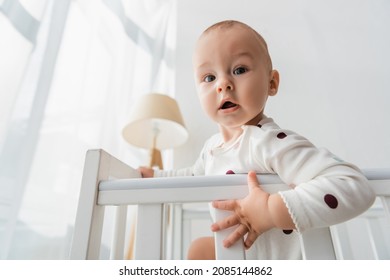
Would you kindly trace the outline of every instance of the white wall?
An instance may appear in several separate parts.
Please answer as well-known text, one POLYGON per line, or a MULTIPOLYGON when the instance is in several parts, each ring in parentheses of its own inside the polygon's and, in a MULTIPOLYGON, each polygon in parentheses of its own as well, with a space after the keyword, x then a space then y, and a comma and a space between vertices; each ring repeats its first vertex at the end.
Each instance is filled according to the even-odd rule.
POLYGON ((181 107, 190 135, 189 141, 183 146, 175 150, 175 167, 189 166, 197 158, 203 143, 211 134, 217 131, 216 125, 207 119, 198 102, 194 84, 191 62, 192 52, 195 42, 202 31, 211 24, 224 19, 236 19, 246 22, 260 32, 267 40, 274 67, 280 71, 281 83, 278 95, 270 99, 265 113, 274 118, 280 126, 293 130, 305 136, 318 146, 324 146, 345 160, 353 162, 362 168, 375 167, 390 167, 390 113, 389 80, 390 66, 390 33, 388 27, 390 23, 390 2, 377 0, 319 1, 306 0, 296 1, 261 1, 201 0, 193 1, 178 1, 178 19, 176 69, 176 97, 181 107))

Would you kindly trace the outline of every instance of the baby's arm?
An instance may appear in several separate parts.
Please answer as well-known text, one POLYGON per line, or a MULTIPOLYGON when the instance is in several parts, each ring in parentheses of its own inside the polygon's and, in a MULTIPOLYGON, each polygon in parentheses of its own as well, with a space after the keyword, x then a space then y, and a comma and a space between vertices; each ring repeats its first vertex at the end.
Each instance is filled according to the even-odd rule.
POLYGON ((139 167, 138 170, 141 174, 143 179, 144 178, 162 177, 166 177, 185 176, 190 176, 194 175, 193 172, 193 168, 191 167, 174 170, 155 170, 151 168, 147 167, 139 167))
POLYGON ((199 157, 193 166, 185 168, 168 170, 163 170, 153 169, 149 167, 144 167, 142 166, 138 168, 138 170, 141 174, 143 178, 162 177, 166 177, 187 176, 193 176, 204 175, 204 148, 203 148, 199 157))
MULTIPOLYGON (((357 167, 339 159, 325 149, 318 149, 306 139, 290 131, 263 127, 259 143, 254 146, 251 152, 257 158, 258 166, 265 166, 265 170, 271 173, 276 173, 292 189, 271 195, 267 200, 269 215, 272 215, 273 227, 296 230, 302 232, 310 228, 316 228, 333 225, 351 219, 369 208, 375 199, 375 195, 369 186, 367 180, 357 167), (294 221, 290 228, 289 224, 290 221, 294 221)), ((244 202, 248 202, 249 200, 238 200, 231 204, 236 206, 230 208, 236 212, 236 220, 225 221, 213 226, 213 231, 231 226, 235 224, 240 224, 234 236, 229 237, 225 245, 230 245, 233 240, 237 240, 248 232, 248 237, 244 245, 251 244, 256 237, 265 231, 268 227, 256 228, 253 217, 249 219, 249 223, 240 221, 246 221, 245 216, 242 212, 244 202)), ((264 219, 265 212, 259 214, 258 205, 253 203, 251 211, 256 214, 259 221, 264 219)), ((221 208, 221 202, 216 202, 216 208, 221 208)))
POLYGON ((279 194, 270 194, 264 191, 260 186, 255 172, 252 171, 248 173, 248 182, 249 194, 245 198, 238 200, 214 201, 212 205, 216 208, 224 210, 229 210, 235 213, 223 220, 215 222, 211 227, 212 231, 218 231, 239 224, 236 230, 224 240, 224 246, 229 247, 248 233, 244 243, 246 248, 249 248, 254 242, 259 235, 275 227, 283 229, 294 229, 295 227, 287 208, 279 194))

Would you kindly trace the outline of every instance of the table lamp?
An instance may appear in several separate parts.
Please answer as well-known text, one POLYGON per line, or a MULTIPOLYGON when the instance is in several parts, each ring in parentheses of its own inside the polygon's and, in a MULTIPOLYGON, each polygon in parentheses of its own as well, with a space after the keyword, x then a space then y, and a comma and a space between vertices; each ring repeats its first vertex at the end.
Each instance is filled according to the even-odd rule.
POLYGON ((150 167, 158 167, 163 170, 163 165, 160 150, 164 149, 173 148, 182 144, 188 139, 188 132, 186 128, 177 102, 172 98, 166 95, 155 93, 150 94, 146 94, 136 101, 130 113, 129 123, 123 129, 122 134, 125 140, 132 145, 150 150, 150 167))

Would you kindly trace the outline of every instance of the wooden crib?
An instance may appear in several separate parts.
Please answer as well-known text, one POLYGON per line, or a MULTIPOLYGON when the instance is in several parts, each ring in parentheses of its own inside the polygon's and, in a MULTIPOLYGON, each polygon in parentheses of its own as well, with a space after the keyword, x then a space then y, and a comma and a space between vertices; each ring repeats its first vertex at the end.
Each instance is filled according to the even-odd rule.
MULTIPOLYGON (((164 259, 166 226, 168 222, 182 225, 182 217, 179 206, 179 214, 167 221, 167 209, 173 210, 173 207, 167 208, 166 205, 178 205, 182 203, 199 202, 207 202, 218 199, 235 199, 245 197, 248 191, 245 175, 156 178, 142 179, 137 171, 102 150, 91 150, 87 152, 82 182, 70 258, 75 259, 99 259, 106 206, 114 206, 116 210, 110 253, 110 259, 123 259, 125 250, 127 211, 127 205, 138 205, 137 211, 134 258, 142 260, 151 259, 164 259)), ((336 259, 344 257, 337 249, 344 240, 328 227, 307 231, 300 235, 303 259, 336 259)), ((363 171, 380 200, 387 219, 390 223, 390 169, 374 169, 363 171)), ((238 242, 232 247, 227 249, 220 245, 231 229, 215 233, 217 259, 246 259, 243 244, 238 242)), ((287 188, 276 175, 260 175, 263 189, 271 193, 287 188)), ((181 238, 181 230, 174 237, 176 244, 182 245, 181 238)), ((374 234, 371 234, 373 251, 378 250, 374 234)), ((226 216, 228 212, 217 210, 217 219, 226 216)))

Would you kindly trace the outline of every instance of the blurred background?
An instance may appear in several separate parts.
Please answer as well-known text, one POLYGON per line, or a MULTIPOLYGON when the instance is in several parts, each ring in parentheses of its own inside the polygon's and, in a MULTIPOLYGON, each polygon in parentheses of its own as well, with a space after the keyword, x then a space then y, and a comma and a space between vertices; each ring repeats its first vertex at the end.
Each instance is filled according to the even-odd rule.
MULTIPOLYGON (((264 36, 268 44, 274 67, 279 70, 281 78, 279 93, 270 98, 265 112, 280 125, 304 135, 316 145, 326 147, 338 156, 363 168, 390 167, 390 99, 389 95, 390 83, 390 2, 383 0, 336 1, 302 0, 240 0, 31 0, 0 0, 0 259, 68 259, 85 156, 87 149, 101 148, 134 167, 145 165, 148 159, 148 152, 131 146, 121 136, 134 101, 143 95, 153 92, 163 93, 177 99, 190 136, 186 143, 178 148, 163 152, 165 169, 189 166, 195 161, 205 140, 217 131, 217 126, 209 120, 201 110, 194 85, 191 61, 194 44, 203 30, 217 21, 228 19, 240 20, 250 25, 264 36)), ((390 241, 385 237, 384 248, 389 248, 390 241)), ((356 251, 356 258, 367 258, 356 251)))

